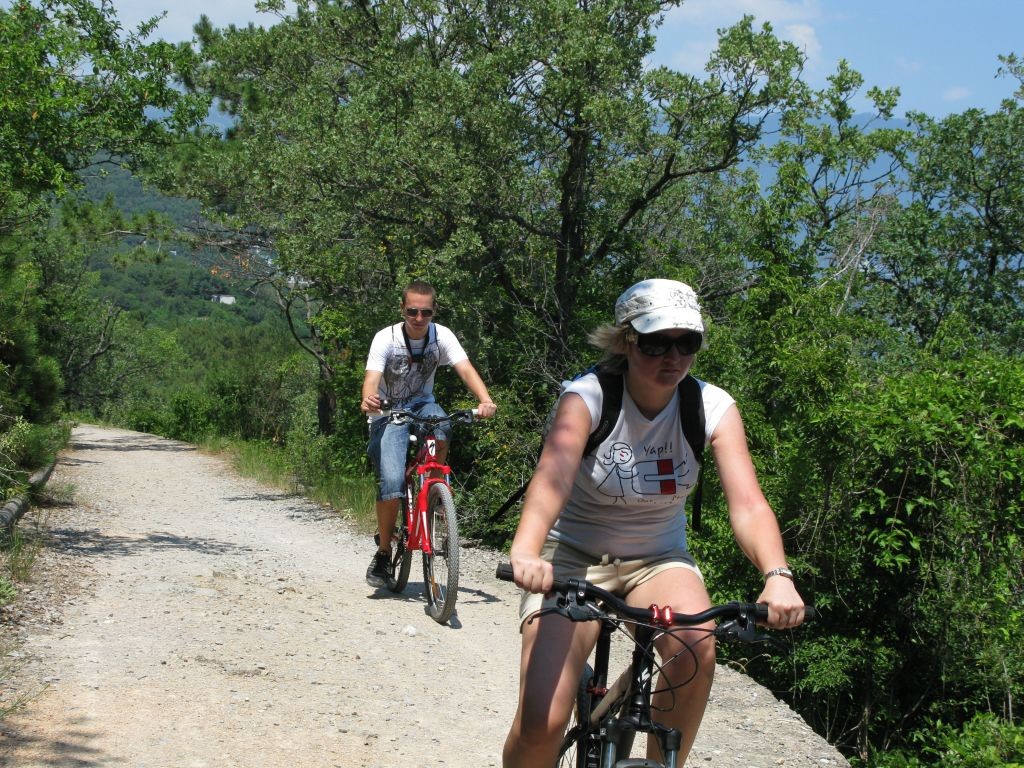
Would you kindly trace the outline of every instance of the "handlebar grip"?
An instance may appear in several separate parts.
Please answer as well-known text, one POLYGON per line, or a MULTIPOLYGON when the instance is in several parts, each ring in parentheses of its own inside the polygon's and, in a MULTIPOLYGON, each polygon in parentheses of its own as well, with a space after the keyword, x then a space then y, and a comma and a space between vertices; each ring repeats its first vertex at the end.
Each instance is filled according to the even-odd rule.
POLYGON ((496 569, 495 575, 497 579, 510 582, 514 580, 513 570, 510 563, 499 563, 496 569))
MULTIPOLYGON (((760 622, 766 622, 768 617, 768 608, 767 604, 759 603, 757 605, 756 621, 760 622)), ((813 605, 804 605, 804 620, 809 621, 818 618, 818 613, 813 605)))

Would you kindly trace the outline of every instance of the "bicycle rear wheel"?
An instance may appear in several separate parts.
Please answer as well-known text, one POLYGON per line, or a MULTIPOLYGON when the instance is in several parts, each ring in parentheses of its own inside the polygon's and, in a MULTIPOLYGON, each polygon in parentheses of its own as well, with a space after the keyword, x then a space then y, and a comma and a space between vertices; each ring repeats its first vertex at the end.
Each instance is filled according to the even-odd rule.
POLYGON ((578 687, 575 706, 554 768, 598 768, 600 757, 600 740, 597 733, 588 728, 589 718, 584 715, 591 710, 591 697, 588 691, 593 675, 593 668, 588 663, 584 669, 578 687))
POLYGON ((423 554, 424 587, 427 603, 427 612, 438 623, 446 623, 453 613, 457 596, 459 573, 459 539, 454 502, 449 487, 441 483, 433 483, 429 489, 427 518, 428 534, 432 552, 423 554))
POLYGON ((394 535, 395 545, 391 565, 391 573, 387 579, 387 588, 394 593, 401 593, 407 585, 411 569, 412 553, 408 548, 408 515, 409 505, 408 498, 403 498, 399 517, 397 521, 394 535))

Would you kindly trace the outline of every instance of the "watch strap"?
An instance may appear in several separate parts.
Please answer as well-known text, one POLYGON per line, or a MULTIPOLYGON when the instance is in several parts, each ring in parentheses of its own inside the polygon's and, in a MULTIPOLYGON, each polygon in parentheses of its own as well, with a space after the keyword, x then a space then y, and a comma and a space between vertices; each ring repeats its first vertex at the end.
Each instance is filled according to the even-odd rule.
POLYGON ((774 576, 782 576, 791 580, 795 579, 793 573, 788 567, 778 567, 764 573, 764 577, 765 581, 774 576))

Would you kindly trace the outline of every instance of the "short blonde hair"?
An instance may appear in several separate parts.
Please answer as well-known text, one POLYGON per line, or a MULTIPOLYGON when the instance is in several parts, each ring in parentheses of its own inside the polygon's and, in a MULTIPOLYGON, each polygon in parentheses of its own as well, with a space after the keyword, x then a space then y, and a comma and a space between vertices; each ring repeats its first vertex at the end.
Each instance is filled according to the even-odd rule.
POLYGON ((628 346, 635 338, 635 332, 630 325, 620 325, 606 324, 596 328, 587 335, 588 342, 597 348, 603 353, 599 364, 605 369, 613 372, 622 373, 626 371, 628 346))

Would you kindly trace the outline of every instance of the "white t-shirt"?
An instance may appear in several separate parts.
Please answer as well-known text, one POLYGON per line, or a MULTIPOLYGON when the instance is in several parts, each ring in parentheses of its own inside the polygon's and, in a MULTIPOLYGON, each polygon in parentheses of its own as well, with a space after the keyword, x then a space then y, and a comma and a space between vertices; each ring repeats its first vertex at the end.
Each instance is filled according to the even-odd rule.
POLYGON ((396 407, 405 407, 414 402, 432 402, 435 375, 439 365, 453 366, 468 358, 454 333, 446 327, 438 324, 431 324, 424 339, 407 339, 402 331, 405 323, 397 323, 378 332, 372 340, 365 369, 382 372, 378 393, 382 399, 390 399, 396 407))
MULTIPOLYGON (((678 390, 668 405, 652 420, 645 418, 624 387, 622 410, 609 435, 590 455, 583 458, 568 501, 549 534, 550 539, 564 542, 593 556, 629 559, 656 555, 686 546, 685 500, 697 482, 699 466, 681 427, 678 390)), ((722 389, 699 380, 705 411, 705 446, 734 399, 722 389)), ((561 397, 574 393, 582 397, 590 412, 592 425, 596 425, 600 417, 603 395, 596 375, 590 373, 573 382, 561 397)))

